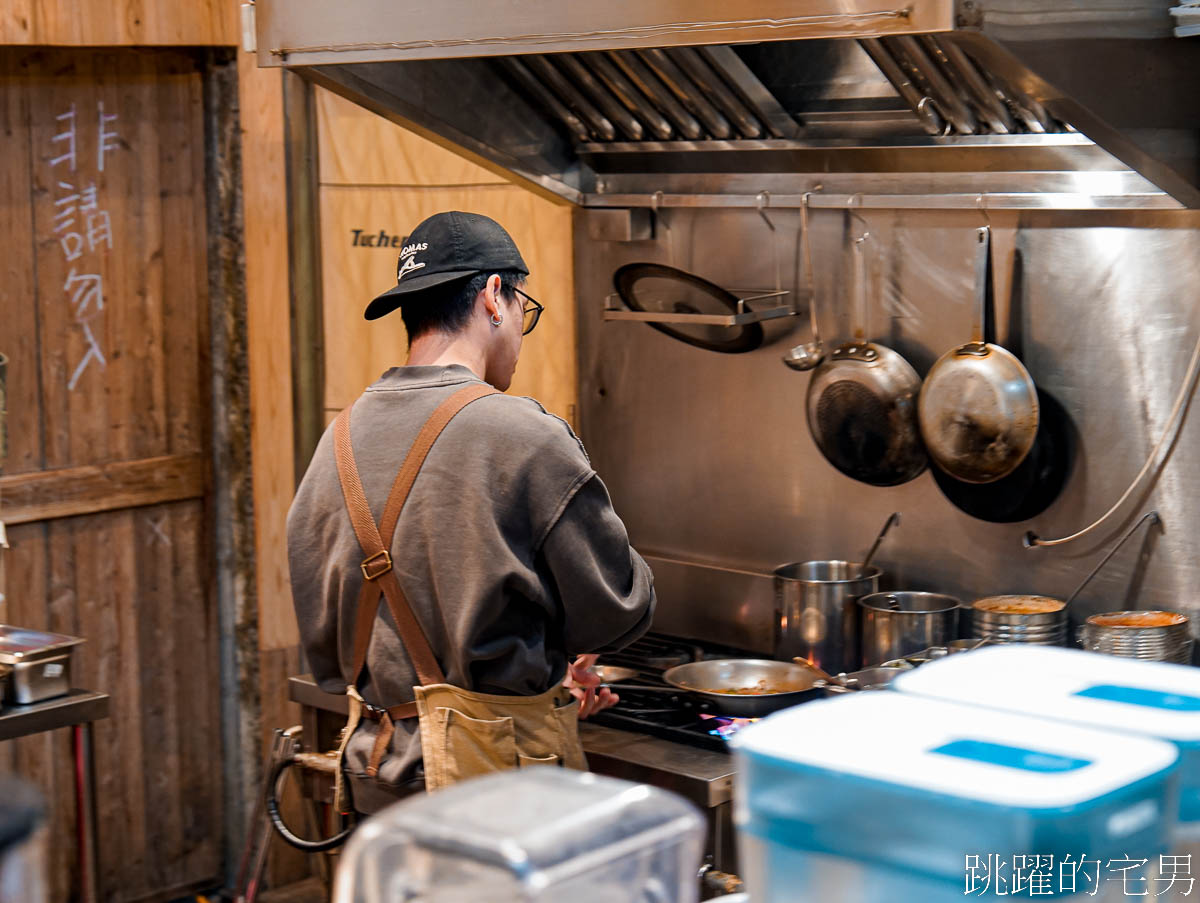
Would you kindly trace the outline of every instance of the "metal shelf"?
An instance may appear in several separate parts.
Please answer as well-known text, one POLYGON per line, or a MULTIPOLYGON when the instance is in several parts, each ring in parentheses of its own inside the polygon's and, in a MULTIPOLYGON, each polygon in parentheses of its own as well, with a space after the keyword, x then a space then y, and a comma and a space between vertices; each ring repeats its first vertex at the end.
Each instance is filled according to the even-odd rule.
POLYGON ((634 311, 624 305, 618 293, 612 293, 607 296, 603 314, 603 320, 620 320, 659 323, 735 327, 763 321, 797 315, 796 309, 790 304, 778 305, 755 310, 747 306, 754 302, 777 301, 792 293, 786 290, 778 291, 735 290, 730 290, 738 297, 736 313, 726 314, 675 313, 651 311, 634 311))

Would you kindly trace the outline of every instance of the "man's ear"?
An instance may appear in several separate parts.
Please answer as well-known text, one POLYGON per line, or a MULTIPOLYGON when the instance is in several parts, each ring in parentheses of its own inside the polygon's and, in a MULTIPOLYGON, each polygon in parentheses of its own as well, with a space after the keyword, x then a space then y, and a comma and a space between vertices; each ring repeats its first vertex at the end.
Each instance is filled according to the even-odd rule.
POLYGON ((499 275, 491 274, 488 278, 481 292, 484 299, 485 309, 490 318, 498 314, 503 315, 500 290, 502 285, 499 275))

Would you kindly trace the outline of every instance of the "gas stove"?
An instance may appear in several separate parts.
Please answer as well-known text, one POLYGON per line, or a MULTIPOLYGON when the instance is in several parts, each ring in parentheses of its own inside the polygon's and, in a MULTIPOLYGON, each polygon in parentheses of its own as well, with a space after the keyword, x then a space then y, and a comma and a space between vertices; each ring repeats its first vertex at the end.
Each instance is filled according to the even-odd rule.
MULTIPOLYGON (((640 690, 617 683, 613 687, 621 699, 617 705, 594 715, 589 719, 592 723, 653 736, 698 748, 727 753, 729 739, 743 727, 757 719, 736 718, 716 713, 709 704, 685 693, 640 690)), ((619 652, 601 656, 601 664, 632 668, 639 673, 629 684, 672 690, 662 679, 663 672, 669 668, 692 661, 757 656, 743 650, 656 634, 649 634, 619 652)))

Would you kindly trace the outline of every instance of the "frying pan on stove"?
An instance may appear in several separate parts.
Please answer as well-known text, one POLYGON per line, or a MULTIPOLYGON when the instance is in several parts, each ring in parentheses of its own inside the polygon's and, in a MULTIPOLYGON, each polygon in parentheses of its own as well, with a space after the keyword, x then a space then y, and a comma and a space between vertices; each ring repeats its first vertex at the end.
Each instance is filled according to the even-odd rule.
MULTIPOLYGON (((728 291, 694 274, 666 265, 650 263, 631 263, 618 268, 613 276, 614 286, 621 299, 630 310, 660 313, 726 315, 739 313, 738 298, 728 291)), ((647 322, 649 326, 673 338, 702 349, 724 353, 745 353, 762 345, 764 334, 761 324, 754 323, 732 326, 700 324, 647 322)))
POLYGON ((668 669, 661 677, 666 683, 708 703, 717 712, 736 717, 760 717, 781 709, 823 697, 825 682, 808 669, 789 662, 757 659, 721 659, 691 662, 668 669))
POLYGON ((916 406, 922 381, 909 363, 895 350, 864 339, 866 273, 862 248, 866 235, 854 241, 856 318, 854 340, 838 347, 814 370, 808 388, 806 402, 808 424, 819 450, 834 467, 852 478, 871 485, 892 486, 914 479, 927 467, 927 458, 918 428, 916 406))

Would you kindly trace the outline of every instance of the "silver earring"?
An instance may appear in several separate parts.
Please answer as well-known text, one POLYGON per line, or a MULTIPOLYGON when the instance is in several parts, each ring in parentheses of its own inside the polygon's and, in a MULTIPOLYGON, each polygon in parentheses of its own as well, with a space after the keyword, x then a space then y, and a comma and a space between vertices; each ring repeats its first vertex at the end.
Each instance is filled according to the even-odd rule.
POLYGON ((494 327, 499 327, 502 323, 502 316, 498 314, 491 316, 491 322, 494 327))

